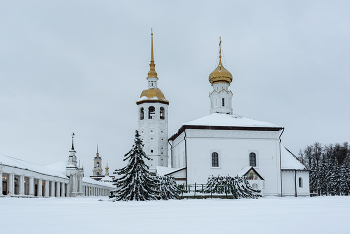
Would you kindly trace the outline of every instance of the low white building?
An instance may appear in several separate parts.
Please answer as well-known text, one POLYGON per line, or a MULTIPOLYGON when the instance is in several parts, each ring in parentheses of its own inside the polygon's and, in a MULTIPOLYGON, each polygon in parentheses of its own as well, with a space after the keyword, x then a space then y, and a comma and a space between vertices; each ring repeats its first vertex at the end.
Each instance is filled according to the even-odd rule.
POLYGON ((0 155, 0 175, 2 179, 2 183, 0 183, 0 196, 23 197, 64 197, 87 196, 108 196, 110 192, 115 187, 110 183, 106 183, 98 182, 90 178, 84 176, 84 170, 78 165, 73 144, 67 161, 63 161, 58 163, 46 166, 41 166, 15 158, 8 156, 0 155))

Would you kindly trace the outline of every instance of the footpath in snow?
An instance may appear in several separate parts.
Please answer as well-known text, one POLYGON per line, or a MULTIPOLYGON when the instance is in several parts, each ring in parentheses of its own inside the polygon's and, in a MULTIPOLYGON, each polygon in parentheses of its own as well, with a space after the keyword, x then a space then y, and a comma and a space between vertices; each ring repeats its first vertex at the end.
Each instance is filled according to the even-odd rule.
POLYGON ((249 199, 229 200, 223 199, 155 201, 145 202, 110 202, 107 197, 67 198, 0 198, 0 233, 126 233, 154 234, 181 233, 206 233, 210 234, 223 233, 305 233, 309 234, 332 233, 350 233, 350 196, 345 197, 266 197, 258 199, 249 199))

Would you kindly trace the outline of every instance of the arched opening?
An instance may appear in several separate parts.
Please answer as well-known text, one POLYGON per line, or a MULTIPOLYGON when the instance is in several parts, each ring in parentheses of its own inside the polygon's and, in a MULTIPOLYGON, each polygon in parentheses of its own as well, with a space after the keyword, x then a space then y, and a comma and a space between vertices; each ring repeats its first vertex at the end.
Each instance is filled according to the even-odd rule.
POLYGON ((155 107, 154 106, 150 106, 148 110, 149 114, 148 112, 148 118, 150 119, 154 119, 155 117, 155 107))
POLYGON ((252 186, 253 189, 257 190, 258 188, 258 186, 255 182, 252 186))
POLYGON ((225 100, 226 99, 222 98, 222 106, 225 106, 225 100))
POLYGON ((302 188, 303 186, 303 184, 302 177, 299 177, 299 187, 302 188))
POLYGON ((144 109, 142 106, 140 109, 140 120, 143 120, 144 118, 144 109))
POLYGON ((165 112, 164 107, 160 107, 160 119, 165 119, 165 112))
POLYGON ((256 167, 256 154, 252 152, 249 154, 249 156, 250 166, 255 167, 256 167))
POLYGON ((217 152, 213 152, 212 155, 212 167, 219 167, 219 160, 218 153, 217 152))

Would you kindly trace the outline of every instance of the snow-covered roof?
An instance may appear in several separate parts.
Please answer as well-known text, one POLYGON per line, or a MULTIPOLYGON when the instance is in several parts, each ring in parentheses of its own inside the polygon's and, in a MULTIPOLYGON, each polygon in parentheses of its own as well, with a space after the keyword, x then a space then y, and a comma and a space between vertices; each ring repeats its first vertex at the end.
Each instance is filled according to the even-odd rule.
POLYGON ((251 167, 252 166, 248 166, 243 168, 237 173, 238 176, 241 177, 245 175, 251 167))
POLYGON ((179 171, 185 168, 186 167, 178 168, 174 168, 159 166, 156 167, 157 175, 162 176, 170 174, 174 172, 179 171))
POLYGON ((104 181, 108 182, 112 182, 113 180, 111 177, 107 176, 104 177, 100 180, 102 181, 106 182, 104 181))
POLYGON ((97 185, 105 186, 113 188, 115 188, 115 187, 112 183, 108 182, 97 181, 89 177, 83 177, 82 180, 83 182, 97 185))
POLYGON ((63 173, 59 171, 43 166, 32 163, 19 159, 9 156, 7 156, 0 154, 0 164, 1 164, 13 167, 24 169, 36 172, 42 174, 59 177, 67 179, 67 177, 65 174, 65 170, 64 173, 63 173))
POLYGON ((243 168, 236 174, 240 177, 244 176, 251 170, 253 170, 256 175, 262 180, 264 180, 262 176, 260 176, 260 175, 255 168, 251 166, 248 166, 243 168))
POLYGON ((47 165, 45 167, 58 172, 62 174, 66 174, 66 168, 68 164, 68 161, 61 161, 53 164, 47 165))
POLYGON ((289 169, 304 170, 306 169, 304 165, 288 150, 283 146, 281 146, 281 169, 289 169))
POLYGON ((240 127, 258 127, 279 128, 283 128, 276 125, 266 122, 264 122, 244 117, 245 116, 224 114, 216 113, 214 113, 209 115, 183 124, 183 125, 210 126, 219 126, 240 127))

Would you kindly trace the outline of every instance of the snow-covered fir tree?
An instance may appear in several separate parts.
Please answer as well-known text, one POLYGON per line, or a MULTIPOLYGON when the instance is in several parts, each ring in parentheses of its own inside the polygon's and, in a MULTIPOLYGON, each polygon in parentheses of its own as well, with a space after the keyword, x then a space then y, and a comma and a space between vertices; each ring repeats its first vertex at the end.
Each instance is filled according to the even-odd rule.
POLYGON ((129 159, 127 166, 121 169, 115 171, 118 175, 122 175, 121 177, 114 180, 114 185, 116 185, 116 189, 111 192, 110 198, 117 200, 129 201, 134 200, 138 201, 155 200, 159 198, 158 191, 158 182, 157 178, 150 173, 147 166, 144 161, 145 159, 150 160, 150 158, 148 158, 143 150, 143 144, 138 131, 136 131, 134 143, 131 150, 126 154, 124 156, 124 161, 129 159))
POLYGON ((228 176, 220 176, 220 175, 216 177, 212 176, 209 177, 206 186, 206 191, 208 192, 222 194, 226 193, 228 194, 232 194, 236 199, 241 198, 257 198, 262 196, 260 190, 256 190, 251 187, 246 177, 244 176, 240 177, 238 176, 234 177, 228 176))
POLYGON ((342 144, 331 144, 323 146, 321 144, 317 143, 308 146, 303 150, 300 151, 299 155, 299 159, 310 171, 310 192, 320 195, 350 195, 350 149, 348 143, 346 142, 342 144))
POLYGON ((174 177, 170 176, 157 176, 158 184, 158 195, 159 199, 167 200, 170 199, 178 199, 179 191, 178 193, 179 190, 174 177))

